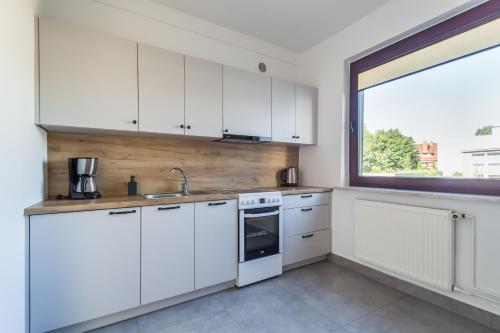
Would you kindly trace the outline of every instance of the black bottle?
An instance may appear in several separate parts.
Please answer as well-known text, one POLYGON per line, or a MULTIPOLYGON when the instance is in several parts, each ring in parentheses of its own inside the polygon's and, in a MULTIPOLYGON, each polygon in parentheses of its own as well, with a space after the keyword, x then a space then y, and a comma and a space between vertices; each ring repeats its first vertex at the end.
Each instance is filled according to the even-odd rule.
POLYGON ((131 175, 130 180, 128 183, 128 194, 129 196, 133 196, 137 195, 137 184, 136 177, 131 175))

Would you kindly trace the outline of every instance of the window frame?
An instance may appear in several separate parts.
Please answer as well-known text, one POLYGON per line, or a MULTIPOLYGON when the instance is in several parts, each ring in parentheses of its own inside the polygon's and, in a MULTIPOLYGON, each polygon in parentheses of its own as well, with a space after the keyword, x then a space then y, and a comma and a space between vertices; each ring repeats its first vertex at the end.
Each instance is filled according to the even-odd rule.
POLYGON ((359 108, 358 75, 363 72, 413 52, 464 32, 494 20, 500 18, 500 1, 491 0, 417 33, 392 44, 353 62, 350 65, 349 120, 349 185, 359 187, 372 187, 424 191, 490 195, 500 195, 500 180, 484 179, 469 179, 409 177, 367 176, 360 175, 360 159, 362 159, 360 141, 363 131, 363 125, 359 118, 361 114, 359 108))

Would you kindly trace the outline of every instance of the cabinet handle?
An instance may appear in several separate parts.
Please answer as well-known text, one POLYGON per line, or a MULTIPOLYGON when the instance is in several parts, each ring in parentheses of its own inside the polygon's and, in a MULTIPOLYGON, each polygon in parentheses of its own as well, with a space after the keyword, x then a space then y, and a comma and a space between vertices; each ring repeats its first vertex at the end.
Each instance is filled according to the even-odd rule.
POLYGON ((227 133, 230 131, 227 129, 225 129, 224 132, 227 133))
POLYGON ((178 206, 164 207, 159 207, 158 210, 160 211, 169 210, 178 209, 182 206, 179 205, 178 206))
POLYGON ((183 129, 184 127, 183 123, 182 125, 181 123, 180 128, 183 129))
POLYGON ((191 129, 191 126, 189 125, 188 124, 186 128, 188 129, 191 129))
POLYGON ((301 136, 296 136, 296 139, 299 139, 300 137, 301 136))
POLYGON ((228 203, 226 202, 218 202, 216 203, 208 203, 208 206, 214 206, 225 205, 228 203))
POLYGON ((132 122, 133 124, 137 124, 137 120, 133 120, 132 122))
POLYGON ((314 209, 312 208, 304 208, 300 210, 303 212, 311 211, 314 209))
POLYGON ((311 198, 312 196, 312 194, 308 195, 302 195, 301 198, 311 198))
POLYGON ((314 236, 314 234, 310 233, 312 234, 302 235, 302 237, 303 239, 308 238, 310 238, 314 236))
POLYGON ((136 210, 132 210, 128 211, 121 211, 113 212, 115 211, 109 212, 109 215, 117 215, 128 214, 132 214, 136 213, 136 210))

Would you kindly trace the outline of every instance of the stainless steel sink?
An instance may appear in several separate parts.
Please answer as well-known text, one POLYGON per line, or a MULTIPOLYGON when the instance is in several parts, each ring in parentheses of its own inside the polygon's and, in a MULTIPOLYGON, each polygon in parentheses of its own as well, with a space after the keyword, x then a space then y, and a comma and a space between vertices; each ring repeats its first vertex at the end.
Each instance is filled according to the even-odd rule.
POLYGON ((195 195, 193 196, 200 195, 207 195, 216 193, 222 191, 204 190, 193 190, 195 191, 190 191, 189 195, 182 192, 165 192, 155 193, 143 194, 144 198, 149 199, 173 198, 180 197, 188 196, 195 195))
POLYGON ((213 194, 213 191, 199 190, 193 190, 195 191, 190 191, 190 195, 202 195, 213 194))
POLYGON ((153 199, 170 198, 174 198, 179 197, 188 196, 191 194, 186 194, 179 192, 161 192, 163 193, 158 193, 144 194, 143 196, 147 199, 153 199))

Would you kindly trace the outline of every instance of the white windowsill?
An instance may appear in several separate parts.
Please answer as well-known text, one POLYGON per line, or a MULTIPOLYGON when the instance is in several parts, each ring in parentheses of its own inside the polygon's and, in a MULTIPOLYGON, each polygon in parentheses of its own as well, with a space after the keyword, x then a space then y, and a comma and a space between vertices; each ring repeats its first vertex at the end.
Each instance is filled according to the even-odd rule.
POLYGON ((333 187, 334 191, 352 191, 368 193, 386 194, 393 195, 400 195, 417 197, 454 200, 465 201, 483 202, 494 203, 500 203, 500 196, 490 196, 467 194, 459 194, 436 192, 415 191, 407 190, 402 190, 382 188, 359 187, 343 186, 339 186, 337 187, 333 187))

